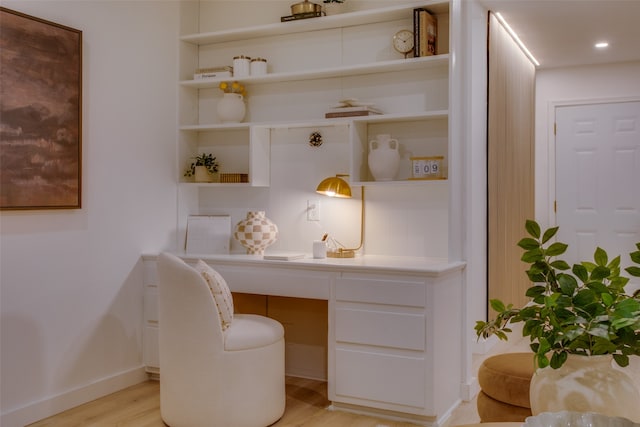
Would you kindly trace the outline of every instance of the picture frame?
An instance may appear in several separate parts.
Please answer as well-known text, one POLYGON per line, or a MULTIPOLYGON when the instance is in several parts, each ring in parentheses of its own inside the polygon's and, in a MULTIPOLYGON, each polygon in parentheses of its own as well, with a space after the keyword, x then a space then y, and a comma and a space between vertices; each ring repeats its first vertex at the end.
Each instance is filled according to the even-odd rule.
POLYGON ((0 148, 0 210, 65 209, 81 209, 82 181, 82 31, 6 8, 0 6, 0 148))

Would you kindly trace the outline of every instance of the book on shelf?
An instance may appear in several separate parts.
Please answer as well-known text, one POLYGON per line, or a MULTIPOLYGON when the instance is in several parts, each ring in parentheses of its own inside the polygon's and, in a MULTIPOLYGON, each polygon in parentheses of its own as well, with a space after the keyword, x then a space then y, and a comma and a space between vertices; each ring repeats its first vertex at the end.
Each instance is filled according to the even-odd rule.
POLYGON ((325 118, 355 117, 382 114, 382 111, 381 111, 375 107, 367 105, 361 105, 357 106, 353 106, 337 107, 329 109, 325 114, 325 118))
POLYGON ((286 22, 303 19, 314 18, 323 16, 322 12, 307 12, 303 13, 295 14, 287 16, 282 16, 281 18, 281 22, 286 22))
POLYGON ((418 57, 420 49, 420 22, 419 15, 421 10, 425 10, 422 8, 415 8, 413 11, 413 23, 414 45, 414 57, 418 57))
POLYGON ((415 51, 414 56, 419 57, 435 55, 437 54, 437 18, 426 9, 422 8, 415 8, 413 17, 414 21, 414 39, 415 51))
POLYGON ((229 66, 222 66, 220 67, 216 67, 202 68, 196 69, 193 76, 194 80, 199 80, 209 78, 222 78, 231 77, 232 75, 233 68, 229 66))
POLYGON ((353 111, 349 111, 329 112, 325 113, 325 118, 331 118, 352 117, 356 117, 383 114, 380 112, 376 112, 368 110, 357 110, 353 111))
POLYGON ((220 181, 220 183, 248 183, 248 174, 242 173, 220 173, 219 175, 220 181))

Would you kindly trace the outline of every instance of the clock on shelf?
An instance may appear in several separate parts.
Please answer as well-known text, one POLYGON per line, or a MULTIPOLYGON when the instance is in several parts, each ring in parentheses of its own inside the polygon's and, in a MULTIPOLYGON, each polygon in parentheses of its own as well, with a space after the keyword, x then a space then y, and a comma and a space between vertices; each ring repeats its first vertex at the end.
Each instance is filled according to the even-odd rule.
POLYGON ((404 29, 395 33, 393 37, 392 44, 395 50, 403 54, 406 59, 409 53, 414 52, 414 34, 409 30, 404 29))

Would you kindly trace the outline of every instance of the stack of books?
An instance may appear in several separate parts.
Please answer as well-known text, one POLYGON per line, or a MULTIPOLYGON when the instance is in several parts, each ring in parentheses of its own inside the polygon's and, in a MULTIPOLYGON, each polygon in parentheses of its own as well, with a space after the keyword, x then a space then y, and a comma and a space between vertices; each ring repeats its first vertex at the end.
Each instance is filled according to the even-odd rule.
POLYGON ((435 55, 437 54, 437 20, 435 16, 430 13, 426 8, 417 8, 413 10, 414 40, 414 56, 419 57, 435 55))
POLYGON ((325 118, 353 117, 375 115, 384 114, 380 110, 369 103, 361 103, 354 99, 346 99, 340 101, 339 104, 329 109, 325 114, 325 118))
POLYGON ((201 68, 197 69, 194 73, 194 80, 199 80, 209 78, 224 78, 232 76, 233 68, 229 66, 221 66, 219 67, 201 68))
POLYGON ((242 173, 220 173, 220 182, 223 183, 248 183, 248 174, 242 173))
POLYGON ((325 113, 325 118, 355 117, 360 116, 367 116, 371 115, 382 114, 382 112, 374 107, 366 106, 356 106, 352 107, 347 107, 333 108, 329 110, 325 113))

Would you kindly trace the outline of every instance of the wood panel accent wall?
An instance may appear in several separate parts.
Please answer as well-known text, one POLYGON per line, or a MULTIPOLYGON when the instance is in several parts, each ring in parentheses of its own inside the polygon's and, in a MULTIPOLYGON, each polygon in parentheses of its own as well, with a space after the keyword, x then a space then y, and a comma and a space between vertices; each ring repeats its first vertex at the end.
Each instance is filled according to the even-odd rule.
MULTIPOLYGON (((488 299, 500 299, 519 307, 527 303, 527 298, 523 295, 530 284, 525 273, 526 265, 520 259, 522 251, 516 244, 524 235, 525 219, 534 219, 534 127, 535 67, 522 51, 493 14, 489 14, 488 73, 488 299)), ((493 314, 489 306, 489 317, 493 314)))

